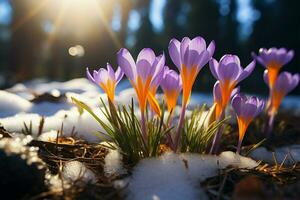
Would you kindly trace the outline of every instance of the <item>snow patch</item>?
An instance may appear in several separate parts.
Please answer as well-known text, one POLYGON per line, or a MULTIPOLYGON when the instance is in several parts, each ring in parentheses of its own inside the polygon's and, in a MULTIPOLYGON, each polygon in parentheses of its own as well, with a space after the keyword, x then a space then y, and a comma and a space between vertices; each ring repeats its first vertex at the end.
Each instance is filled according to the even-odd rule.
POLYGON ((208 199, 204 191, 200 187, 199 183, 209 177, 217 175, 219 169, 223 169, 231 165, 240 168, 252 168, 258 165, 253 159, 243 157, 232 152, 224 152, 219 156, 191 154, 176 154, 169 152, 157 158, 150 158, 141 160, 137 165, 133 171, 132 177, 130 179, 128 188, 129 192, 128 199, 140 199, 151 200, 158 199, 162 200, 201 199, 208 199))
MULTIPOLYGON (((43 132, 48 132, 54 130, 60 130, 63 123, 63 136, 69 136, 71 135, 73 128, 77 134, 77 136, 90 142, 98 142, 101 140, 96 136, 96 132, 99 131, 104 132, 104 129, 100 125, 88 112, 84 112, 81 116, 78 111, 75 107, 68 111, 62 110, 58 112, 54 115, 49 117, 45 117, 44 125, 43 128, 43 132)), ((36 138, 38 131, 39 127, 41 118, 38 114, 27 114, 23 113, 10 117, 0 119, 0 123, 4 126, 5 129, 11 132, 15 132, 20 133, 24 127, 24 123, 29 127, 30 123, 32 123, 32 135, 36 138)), ((95 109, 94 111, 100 119, 101 119, 106 123, 106 119, 99 109, 95 109)))
POLYGON ((3 117, 16 114, 21 112, 25 112, 29 110, 32 106, 31 102, 15 94, 0 90, 0 117, 3 117))

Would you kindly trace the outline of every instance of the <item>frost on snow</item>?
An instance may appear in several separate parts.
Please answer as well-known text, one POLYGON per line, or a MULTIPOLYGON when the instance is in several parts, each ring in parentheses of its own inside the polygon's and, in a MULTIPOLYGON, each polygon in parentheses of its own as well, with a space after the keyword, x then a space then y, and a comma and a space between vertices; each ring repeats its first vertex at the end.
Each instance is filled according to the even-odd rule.
POLYGON ((135 168, 134 168, 132 176, 129 181, 128 192, 129 192, 128 199, 135 199, 154 200, 158 199, 162 200, 199 199, 207 199, 205 192, 200 187, 200 182, 205 180, 207 178, 217 175, 219 169, 223 169, 230 165, 239 168, 251 168, 255 167, 259 164, 252 159, 240 156, 232 152, 224 152, 218 156, 190 154, 181 154, 167 153, 157 158, 150 158, 141 160, 135 168))

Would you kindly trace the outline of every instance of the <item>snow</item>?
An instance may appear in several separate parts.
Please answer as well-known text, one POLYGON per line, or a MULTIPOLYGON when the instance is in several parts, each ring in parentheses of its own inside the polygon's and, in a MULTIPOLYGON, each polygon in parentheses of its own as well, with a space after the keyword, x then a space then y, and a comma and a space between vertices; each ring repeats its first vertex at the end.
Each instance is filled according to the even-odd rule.
POLYGON ((93 183, 93 184, 97 182, 97 178, 94 172, 87 168, 82 162, 76 161, 68 161, 63 164, 61 175, 61 179, 59 174, 54 175, 49 172, 51 171, 47 171, 46 176, 45 174, 46 183, 52 191, 60 192, 71 187, 74 184, 81 186, 83 186, 88 183, 93 183))
POLYGON ((192 154, 176 154, 169 152, 157 158, 150 158, 141 160, 134 169, 132 173, 132 176, 129 181, 128 190, 129 194, 127 199, 140 199, 151 200, 158 199, 162 200, 201 199, 208 199, 204 191, 200 187, 200 182, 209 177, 217 175, 219 169, 223 169, 231 165, 232 166, 240 168, 251 168, 255 167, 259 164, 252 159, 240 156, 232 152, 224 152, 219 156, 192 154))
POLYGON ((97 181, 96 175, 81 162, 77 161, 68 161, 63 165, 62 176, 64 180, 65 181, 69 181, 67 182, 73 183, 78 181, 81 184, 90 182, 91 183, 96 183, 97 181))
POLYGON ((58 132, 54 130, 50 130, 52 131, 42 133, 37 139, 41 141, 47 142, 51 142, 56 141, 57 137, 58 133, 57 135, 58 132))
POLYGON ((112 176, 116 176, 121 175, 126 173, 126 171, 123 167, 122 156, 118 150, 110 149, 107 155, 106 155, 104 160, 105 162, 104 168, 105 176, 109 177, 112 176))
POLYGON ((0 117, 3 117, 16 114, 21 112, 25 112, 29 110, 32 106, 32 104, 28 101, 21 97, 15 94, 4 91, 0 91, 0 117))
POLYGON ((274 151, 269 151, 265 148, 264 147, 260 147, 251 152, 250 157, 254 158, 254 159, 263 161, 270 164, 276 164, 277 161, 278 165, 279 164, 283 163, 284 165, 291 165, 296 163, 294 162, 300 162, 300 145, 290 145, 292 146, 287 146, 274 149, 274 151), (276 161, 275 163, 274 156, 276 160, 276 161))
MULTIPOLYGON (((85 112, 81 116, 78 111, 75 107, 68 111, 62 110, 53 115, 54 116, 46 117, 45 118, 43 129, 43 132, 46 132, 60 130, 63 123, 63 135, 68 137, 72 133, 73 127, 77 133, 77 136, 90 142, 99 142, 99 138, 94 134, 98 131, 104 131, 103 129, 89 113, 85 112)), ((24 123, 29 127, 30 121, 32 124, 32 130, 33 136, 37 136, 41 118, 38 114, 29 114, 23 113, 14 116, 0 119, 0 123, 5 127, 5 129, 11 132, 15 132, 20 133, 24 127, 24 123)), ((105 123, 106 119, 99 109, 95 109, 94 111, 97 115, 100 119, 101 118, 105 123)))

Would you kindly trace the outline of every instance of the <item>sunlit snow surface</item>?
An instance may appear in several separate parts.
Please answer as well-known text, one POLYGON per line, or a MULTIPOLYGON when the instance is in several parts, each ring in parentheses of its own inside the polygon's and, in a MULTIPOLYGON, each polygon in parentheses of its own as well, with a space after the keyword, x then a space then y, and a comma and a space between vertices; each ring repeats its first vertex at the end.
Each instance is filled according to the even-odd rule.
MULTIPOLYGON (((95 136, 95 132, 103 130, 87 112, 80 116, 78 110, 71 101, 71 97, 74 97, 82 101, 88 105, 99 115, 101 119, 105 120, 99 109, 100 105, 100 97, 106 102, 106 95, 96 86, 84 78, 75 79, 65 82, 48 82, 38 79, 22 84, 20 83, 6 90, 0 90, 0 124, 9 131, 14 132, 21 132, 24 127, 24 123, 28 126, 32 123, 33 134, 37 134, 39 124, 42 116, 45 116, 45 121, 43 131, 47 133, 43 139, 47 138, 47 134, 52 131, 60 130, 63 123, 63 131, 66 136, 71 133, 73 128, 77 132, 78 136, 91 142, 97 142, 100 140, 95 136), (67 100, 57 103, 55 103, 44 101, 40 103, 32 103, 30 100, 34 97, 33 94, 42 94, 46 92, 55 95, 65 95, 67 100)), ((118 86, 116 92, 116 104, 128 105, 131 103, 131 99, 135 97, 135 93, 128 81, 122 81, 118 86)), ((205 103, 211 105, 213 100, 212 95, 193 93, 189 107, 191 108, 205 103)), ((300 97, 286 97, 283 103, 283 107, 296 109, 300 110, 300 97)), ((181 111, 179 107, 174 110, 175 115, 181 111)), ((162 95, 157 95, 161 98, 162 98, 162 95)))
POLYGON ((240 156, 232 152, 224 152, 219 156, 192 154, 181 154, 167 153, 157 158, 150 158, 140 161, 133 171, 132 175, 129 179, 128 190, 128 195, 127 199, 138 200, 142 199, 145 200, 178 200, 187 199, 191 200, 202 199, 208 199, 205 193, 200 186, 200 182, 210 177, 218 175, 218 169, 223 169, 230 165, 239 168, 254 168, 259 164, 252 159, 240 156))
MULTIPOLYGON (((90 106, 95 113, 104 121, 106 120, 99 110, 101 97, 106 102, 106 97, 101 90, 86 79, 82 78, 64 82, 52 82, 48 83, 42 80, 36 80, 22 84, 18 84, 13 87, 6 90, 0 90, 0 124, 10 132, 21 133, 25 123, 28 127, 32 123, 32 128, 33 138, 45 141, 53 141, 57 136, 57 131, 63 127, 63 134, 68 137, 74 128, 77 136, 90 142, 100 142, 98 137, 94 134, 98 131, 104 131, 98 123, 86 112, 80 115, 77 108, 71 101, 71 97, 75 97, 90 106), (32 103, 33 94, 42 94, 46 92, 55 95, 64 94, 67 100, 57 103, 52 103, 45 101, 41 103, 32 103), (37 136, 40 120, 43 115, 45 118, 42 134, 37 136)), ((116 181, 115 185, 126 189, 128 199, 162 200, 191 199, 208 199, 205 193, 200 186, 200 182, 209 177, 217 175, 219 169, 223 169, 230 165, 240 168, 252 168, 257 166, 257 162, 249 158, 242 157, 230 152, 224 152, 219 156, 191 154, 179 154, 167 153, 157 158, 152 158, 141 160, 132 171, 132 175, 125 179, 116 181)), ((81 176, 88 182, 96 182, 94 174, 81 163, 76 161, 72 161, 64 165, 63 170, 63 178, 72 181, 81 176)), ((119 152, 111 150, 105 159, 105 175, 109 177, 116 174, 119 175, 127 172, 122 165, 122 157, 119 152)), ((132 98, 135 98, 135 94, 128 81, 123 81, 118 86, 116 93, 116 104, 129 105, 132 98)), ((293 158, 287 158, 286 162, 291 163, 293 159, 300 161, 299 146, 294 146, 287 148, 281 148, 274 151, 279 163, 285 159, 285 155, 289 152, 293 158)), ((190 103, 190 109, 205 103, 211 106, 213 99, 211 95, 193 93, 190 103)), ((254 159, 272 163, 272 153, 263 148, 259 148, 250 155, 254 159)), ((286 97, 282 106, 286 108, 292 108, 298 112, 300 109, 300 97, 286 97)), ((60 187, 61 183, 60 179, 54 176, 49 176, 49 184, 54 187, 60 187)), ((177 107, 174 112, 176 116, 180 111, 180 107, 177 107)), ((163 98, 160 94, 158 98, 163 98)), ((139 114, 137 111, 137 118, 139 114)))

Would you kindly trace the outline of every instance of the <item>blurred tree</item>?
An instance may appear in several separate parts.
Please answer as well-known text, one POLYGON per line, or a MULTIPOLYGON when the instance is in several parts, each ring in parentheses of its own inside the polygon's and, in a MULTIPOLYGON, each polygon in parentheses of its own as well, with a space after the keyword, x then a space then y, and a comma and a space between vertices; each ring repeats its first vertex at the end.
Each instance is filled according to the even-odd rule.
POLYGON ((17 81, 23 81, 35 76, 35 63, 40 53, 41 44, 44 38, 45 40, 45 35, 42 30, 40 25, 41 23, 41 18, 37 17, 31 18, 31 15, 34 14, 39 15, 39 13, 33 13, 38 11, 32 9, 31 5, 37 2, 34 0, 26 0, 28 1, 20 0, 11 0, 11 4, 13 9, 13 14, 11 28, 11 32, 10 49, 9 58, 10 70, 13 74, 13 78, 17 81))

